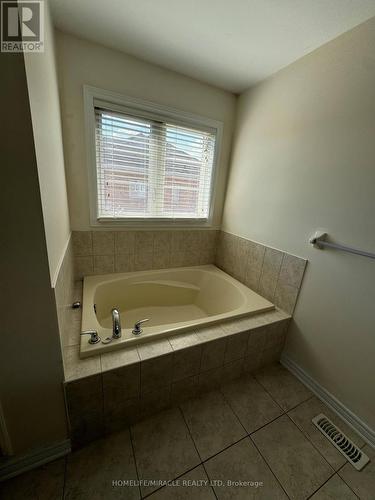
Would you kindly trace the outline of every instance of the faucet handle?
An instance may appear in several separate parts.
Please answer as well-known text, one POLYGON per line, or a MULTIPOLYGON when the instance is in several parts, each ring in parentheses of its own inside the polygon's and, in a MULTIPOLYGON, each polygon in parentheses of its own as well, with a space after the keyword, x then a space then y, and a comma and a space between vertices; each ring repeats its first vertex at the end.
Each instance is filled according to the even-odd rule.
POLYGON ((132 332, 135 335, 139 335, 143 331, 141 327, 142 324, 150 320, 148 319, 141 319, 143 320, 138 320, 134 325, 132 332))
POLYGON ((80 335, 90 335, 90 339, 88 341, 89 344, 95 344, 99 342, 100 342, 101 339, 98 334, 96 330, 87 330, 82 332, 81 331, 80 335))

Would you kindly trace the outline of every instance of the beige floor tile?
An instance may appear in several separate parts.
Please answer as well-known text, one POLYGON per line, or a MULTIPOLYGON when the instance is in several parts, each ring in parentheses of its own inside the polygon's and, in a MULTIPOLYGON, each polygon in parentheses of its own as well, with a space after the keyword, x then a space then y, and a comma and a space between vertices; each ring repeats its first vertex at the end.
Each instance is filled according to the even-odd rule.
POLYGON ((356 444, 360 447, 364 444, 363 440, 347 425, 321 401, 314 397, 299 405, 288 413, 291 418, 304 434, 311 440, 315 447, 319 450, 334 469, 338 470, 342 465, 346 463, 346 459, 316 427, 311 421, 314 416, 323 413, 329 418, 356 444))
POLYGON ((253 377, 249 376, 238 380, 222 387, 221 391, 238 417, 248 433, 252 432, 266 424, 282 414, 283 412, 280 408, 263 388, 253 377))
MULTIPOLYGON (((170 480, 175 478, 199 464, 200 460, 181 413, 179 409, 175 408, 161 412, 157 415, 135 425, 131 429, 135 455, 140 480, 170 480)), ((151 486, 143 485, 141 488, 143 494, 148 494, 157 489, 157 486, 151 486)))
POLYGON ((150 496, 150 500, 215 500, 215 496, 211 487, 206 473, 202 465, 185 474, 173 482, 173 485, 165 487, 157 491, 150 496))
POLYGON ((67 460, 65 495, 66 500, 92 499, 103 500, 114 498, 138 499, 140 495, 138 486, 112 487, 112 480, 137 480, 137 477, 129 432, 129 430, 109 436, 72 453, 67 460))
POLYGON ((258 371, 254 375, 257 380, 271 395, 280 406, 286 411, 291 409, 300 403, 312 396, 312 393, 287 370, 279 364, 274 364, 258 371))
POLYGON ((63 458, 45 465, 36 469, 15 477, 0 484, 0 498, 7 500, 56 500, 62 498, 64 482, 65 466, 65 459, 63 458))
POLYGON ((353 492, 336 474, 331 479, 320 488, 311 498, 311 500, 356 500, 357 496, 353 492))
POLYGON ((249 438, 245 438, 212 458, 205 463, 206 470, 211 481, 217 481, 217 485, 213 487, 219 500, 246 499, 246 500, 256 498, 258 499, 271 500, 287 499, 287 497, 265 462, 249 438), (237 482, 253 481, 258 483, 258 487, 250 484, 244 485, 228 484, 228 481, 237 482))
POLYGON ((368 463, 362 471, 357 471, 351 464, 347 463, 339 472, 339 474, 342 478, 359 497, 362 500, 374 500, 375 496, 375 451, 370 446, 366 445, 362 449, 369 457, 371 461, 368 463))
POLYGON ((205 460, 211 456, 237 441, 246 435, 245 431, 219 391, 213 391, 191 400, 187 401, 181 405, 182 410, 188 426, 195 443, 202 459, 205 460))
POLYGON ((291 499, 299 500, 306 498, 317 490, 333 474, 333 470, 319 453, 289 418, 288 416, 284 415, 272 422, 250 436, 291 499))

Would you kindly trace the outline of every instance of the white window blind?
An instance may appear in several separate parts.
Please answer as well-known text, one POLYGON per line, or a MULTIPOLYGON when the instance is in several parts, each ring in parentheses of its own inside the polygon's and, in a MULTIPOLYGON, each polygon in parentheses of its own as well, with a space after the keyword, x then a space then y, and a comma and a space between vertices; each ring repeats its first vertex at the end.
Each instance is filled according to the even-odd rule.
POLYGON ((98 218, 171 219, 207 219, 209 215, 211 196, 211 187, 215 152, 216 130, 182 125, 168 120, 151 117, 147 118, 116 110, 106 109, 102 106, 95 106, 95 117, 97 198, 98 218))

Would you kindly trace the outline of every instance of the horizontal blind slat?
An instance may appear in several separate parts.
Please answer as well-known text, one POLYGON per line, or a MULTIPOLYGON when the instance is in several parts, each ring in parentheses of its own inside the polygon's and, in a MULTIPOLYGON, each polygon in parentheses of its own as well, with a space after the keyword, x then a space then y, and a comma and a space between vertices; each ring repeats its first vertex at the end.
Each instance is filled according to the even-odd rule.
POLYGON ((128 113, 113 112, 100 108, 95 108, 97 178, 99 218, 112 217, 161 218, 180 218, 207 219, 209 210, 212 172, 216 138, 214 133, 176 124, 133 116, 128 113))

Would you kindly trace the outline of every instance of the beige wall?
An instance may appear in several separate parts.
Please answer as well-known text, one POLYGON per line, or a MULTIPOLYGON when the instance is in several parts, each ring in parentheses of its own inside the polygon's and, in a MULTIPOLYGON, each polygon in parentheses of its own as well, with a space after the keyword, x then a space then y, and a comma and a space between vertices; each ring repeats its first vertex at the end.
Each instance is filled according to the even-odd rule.
POLYGON ((223 229, 236 234, 306 258, 310 261, 295 314, 295 320, 290 332, 286 352, 301 367, 374 429, 375 415, 374 382, 375 378, 375 262, 362 257, 327 250, 321 251, 314 249, 306 242, 316 228, 325 228, 338 242, 375 252, 375 18, 367 22, 308 55, 240 97, 232 165, 223 218, 223 229))
POLYGON ((71 224, 73 230, 90 230, 89 211, 89 199, 85 144, 83 105, 83 85, 87 84, 133 97, 145 99, 224 122, 224 133, 217 192, 218 201, 214 216, 214 223, 217 227, 220 223, 234 116, 236 99, 234 95, 173 72, 142 61, 122 53, 57 31, 58 69, 61 92, 64 144, 71 224))
POLYGON ((48 446, 67 439, 66 421, 62 386, 63 376, 62 361, 54 297, 50 282, 49 267, 32 127, 23 54, 0 54, 0 90, 3 128, 0 135, 2 188, 0 200, 3 227, 0 247, 1 305, 0 340, 0 399, 13 451, 17 454, 23 454, 32 449, 48 446))
POLYGON ((54 33, 47 2, 45 2, 45 53, 25 53, 25 63, 35 145, 44 221, 46 236, 51 282, 55 284, 59 268, 70 234, 69 215, 66 188, 59 99, 55 58, 54 33))

